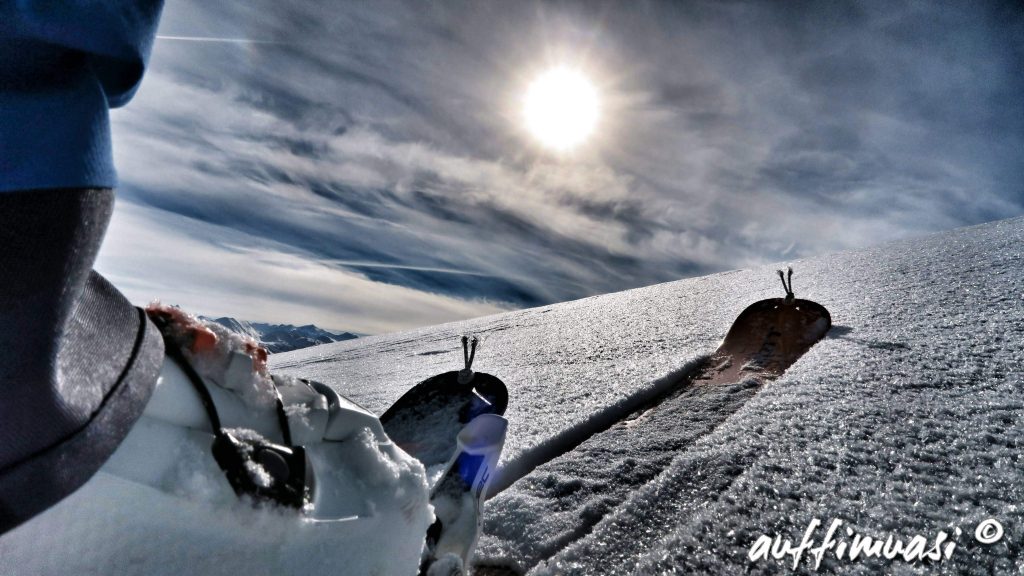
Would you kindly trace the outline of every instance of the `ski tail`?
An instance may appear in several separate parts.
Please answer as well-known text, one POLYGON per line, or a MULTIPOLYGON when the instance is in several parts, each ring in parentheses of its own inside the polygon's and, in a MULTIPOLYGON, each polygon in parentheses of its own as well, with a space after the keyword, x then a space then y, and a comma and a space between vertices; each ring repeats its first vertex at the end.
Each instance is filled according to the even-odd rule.
POLYGON ((483 504, 504 444, 508 423, 506 419, 494 414, 482 414, 470 421, 457 435, 457 448, 449 461, 445 472, 431 491, 431 502, 434 506, 436 519, 427 533, 426 548, 420 572, 423 576, 436 571, 436 567, 452 565, 455 559, 460 560, 464 573, 472 556, 481 529, 483 504))

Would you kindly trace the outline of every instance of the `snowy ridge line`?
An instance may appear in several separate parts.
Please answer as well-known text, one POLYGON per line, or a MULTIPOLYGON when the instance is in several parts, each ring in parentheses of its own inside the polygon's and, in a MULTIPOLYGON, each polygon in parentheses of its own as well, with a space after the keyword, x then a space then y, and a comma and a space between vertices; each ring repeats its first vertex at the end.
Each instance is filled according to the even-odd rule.
POLYGON ((649 387, 642 389, 594 414, 585 420, 562 431, 503 465, 497 470, 489 488, 487 498, 493 498, 538 467, 576 448, 590 438, 608 429, 640 410, 656 405, 667 398, 682 386, 690 383, 711 358, 710 354, 698 356, 686 362, 683 366, 653 380, 649 387))

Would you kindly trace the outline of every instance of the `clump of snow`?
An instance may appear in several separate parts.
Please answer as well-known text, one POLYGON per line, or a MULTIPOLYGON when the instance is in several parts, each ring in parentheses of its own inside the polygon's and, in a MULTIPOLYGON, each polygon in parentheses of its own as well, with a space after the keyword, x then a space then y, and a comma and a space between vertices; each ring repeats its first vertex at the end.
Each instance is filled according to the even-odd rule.
POLYGON ((426 573, 426 576, 462 576, 465 574, 462 560, 457 554, 446 554, 432 563, 426 573))
MULTIPOLYGON (((238 362, 239 354, 251 357, 253 362, 258 364, 259 360, 253 357, 257 343, 236 333, 217 323, 207 322, 205 327, 216 335, 216 349, 209 351, 194 352, 186 349, 189 358, 200 375, 234 391, 248 406, 257 409, 267 409, 274 406, 277 398, 276 391, 272 380, 266 369, 255 366, 247 370, 233 369, 232 362, 238 362)), ((247 368, 243 363, 242 368, 247 368)))
POLYGON ((273 408, 277 399, 277 391, 266 367, 268 352, 253 338, 238 333, 216 322, 204 320, 177 307, 164 305, 155 300, 145 309, 152 318, 160 319, 165 338, 178 347, 200 376, 234 392, 250 408, 261 410, 273 408))
POLYGON ((256 431, 246 428, 228 428, 224 430, 240 440, 255 442, 266 442, 267 440, 256 431))
POLYGON ((70 574, 139 574, 149 576, 192 574, 211 576, 310 574, 414 574, 419 562, 420 550, 412 536, 422 539, 400 515, 386 514, 326 523, 308 521, 292 511, 272 508, 255 508, 239 498, 220 507, 184 499, 101 471, 78 491, 41 516, 0 538, 0 573, 62 576, 70 574))
POLYGON ((238 447, 246 457, 244 460, 244 465, 247 473, 257 486, 264 488, 268 488, 273 484, 274 480, 267 470, 258 462, 252 458, 253 446, 247 442, 260 443, 264 443, 268 441, 257 432, 253 430, 245 428, 227 428, 225 431, 236 438, 245 442, 239 444, 238 447))
POLYGON ((421 464, 403 453, 391 443, 383 444, 370 429, 364 428, 347 441, 312 444, 306 447, 307 453, 319 475, 317 484, 318 498, 322 504, 316 512, 316 517, 325 519, 350 516, 377 515, 384 513, 400 513, 405 519, 405 523, 423 524, 422 537, 434 516, 427 502, 429 493, 426 474, 421 464), (365 495, 363 498, 352 498, 348 493, 365 495))

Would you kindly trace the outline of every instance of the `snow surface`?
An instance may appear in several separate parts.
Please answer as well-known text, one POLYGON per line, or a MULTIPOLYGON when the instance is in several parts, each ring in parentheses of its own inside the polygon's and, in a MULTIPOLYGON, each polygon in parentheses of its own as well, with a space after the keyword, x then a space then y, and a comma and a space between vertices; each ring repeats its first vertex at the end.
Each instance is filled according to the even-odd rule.
MULTIPOLYGON (((833 315, 833 331, 777 380, 761 387, 755 380, 714 387, 677 387, 716 347, 737 314, 755 300, 782 295, 773 266, 736 271, 413 331, 331 344, 271 356, 271 369, 322 381, 379 414, 411 386, 432 375, 461 367, 460 334, 475 333, 484 338, 473 369, 501 376, 510 389, 508 437, 476 558, 477 574, 774 573, 789 571, 792 558, 748 560, 751 547, 762 534, 800 540, 811 519, 840 520, 858 533, 875 537, 950 534, 957 546, 949 559, 930 564, 899 559, 838 559, 826 552, 820 571, 859 574, 1024 574, 1024 345, 1024 217, 865 250, 794 262, 796 295, 824 304, 833 315), (987 517, 1001 521, 1006 535, 993 545, 976 544, 974 527, 987 517)), ((388 521, 401 516, 399 509, 378 518, 386 524, 316 525, 235 504, 233 511, 212 515, 203 501, 182 506, 182 499, 126 480, 104 473, 50 511, 0 539, 0 573, 81 574, 389 574, 411 551, 387 548, 388 521), (354 551, 351 542, 380 542, 354 551)), ((222 473, 202 469, 204 448, 181 444, 181 460, 196 463, 191 476, 175 484, 176 492, 224 494, 222 473)), ((812 572, 814 563, 806 554, 798 569, 812 572)))
MULTIPOLYGON (((1024 219, 1018 218, 858 251, 794 262, 796 295, 826 305, 833 317, 834 329, 778 380, 761 388, 751 381, 713 389, 695 387, 678 392, 641 415, 633 412, 662 395, 716 347, 737 314, 755 300, 782 295, 772 266, 724 273, 408 332, 367 338, 272 356, 272 369, 324 381, 378 414, 420 379, 460 366, 459 334, 476 333, 485 339, 473 368, 500 376, 510 389, 509 436, 496 489, 506 488, 490 500, 477 559, 480 573, 618 574, 623 573, 773 573, 791 567, 791 558, 750 561, 747 554, 760 534, 779 535, 798 543, 813 517, 828 525, 836 519, 866 537, 903 539, 961 528, 952 557, 937 564, 881 559, 848 560, 825 554, 821 572, 864 573, 1024 573, 1024 376, 1024 219), (1005 538, 987 547, 974 541, 974 527, 989 516, 1003 523, 1005 538)), ((799 569, 814 570, 806 554, 799 569)))
POLYGON ((209 454, 209 438, 144 416, 105 466, 79 490, 39 516, 0 537, 0 573, 4 576, 178 576, 188 574, 211 576, 267 576, 337 574, 380 575, 409 573, 419 565, 422 536, 433 519, 426 502, 408 500, 427 497, 422 467, 417 477, 422 486, 409 486, 416 478, 394 460, 384 460, 369 432, 356 442, 337 443, 338 451, 325 451, 325 443, 314 445, 314 466, 330 463, 337 478, 322 479, 327 488, 350 488, 348 492, 330 497, 334 508, 322 507, 316 512, 331 519, 305 518, 285 509, 255 508, 248 501, 237 498, 209 454))

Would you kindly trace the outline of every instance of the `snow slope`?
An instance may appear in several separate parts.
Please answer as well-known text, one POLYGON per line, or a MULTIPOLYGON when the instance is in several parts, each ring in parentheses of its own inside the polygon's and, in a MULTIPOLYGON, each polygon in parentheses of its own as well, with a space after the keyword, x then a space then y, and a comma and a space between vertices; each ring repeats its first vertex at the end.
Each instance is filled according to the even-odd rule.
MULTIPOLYGON (((473 369, 500 375, 511 391, 509 437, 489 503, 476 564, 478 574, 779 573, 793 565, 780 540, 799 542, 812 519, 845 522, 835 534, 844 550, 857 535, 933 541, 944 530, 956 547, 942 561, 837 557, 837 549, 824 552, 820 571, 850 574, 1024 574, 1024 247, 1024 217, 865 250, 794 262, 796 294, 828 306, 835 325, 830 333, 776 381, 763 385, 749 381, 713 387, 687 383, 687 377, 715 348, 737 314, 754 300, 782 295, 773 266, 725 273, 409 332, 334 343, 271 356, 272 369, 323 381, 378 413, 419 380, 461 366, 460 334, 474 332, 484 338, 473 369), (1004 537, 989 545, 977 542, 974 528, 989 517, 1001 523, 1004 537), (747 557, 762 535, 778 536, 780 557, 747 557)), ((0 574, 390 574, 415 563, 417 550, 387 548, 400 513, 375 515, 381 524, 340 522, 324 527, 248 508, 235 500, 207 510, 201 497, 211 482, 226 482, 204 450, 182 444, 173 453, 187 473, 165 493, 102 474, 51 510, 0 539, 0 574)), ((814 559, 807 550, 798 559, 798 571, 813 572, 814 559)), ((821 541, 825 527, 810 535, 821 541)))
MULTIPOLYGON (((698 361, 713 351, 736 315, 753 300, 782 295, 772 266, 725 273, 397 334, 371 337, 272 356, 273 368, 326 382, 378 413, 419 380, 460 366, 457 335, 471 331, 485 338, 474 368, 500 376, 510 386, 509 433, 497 495, 491 500, 478 558, 480 572, 549 574, 774 572, 792 565, 793 557, 748 560, 748 553, 760 534, 800 540, 814 517, 826 525, 816 535, 818 542, 834 519, 845 522, 835 536, 851 541, 851 532, 875 538, 925 536, 930 549, 938 532, 946 530, 957 547, 940 563, 876 558, 837 558, 834 549, 825 554, 820 570, 847 573, 1024 573, 1024 375, 1024 219, 1018 218, 858 251, 794 262, 796 296, 820 302, 832 312, 834 330, 778 380, 759 389, 747 382, 715 389, 688 388, 663 398, 698 361), (1005 537, 990 546, 975 542, 975 525, 991 516, 1003 525, 1005 537), (642 415, 632 413, 656 397, 660 403, 642 415)), ((805 552, 798 566, 810 572, 815 561, 805 552)))

